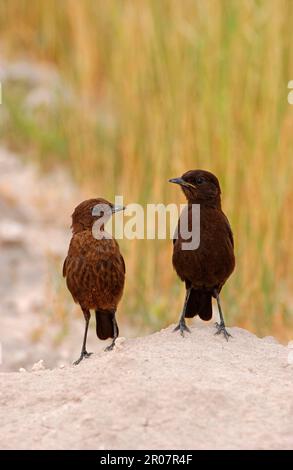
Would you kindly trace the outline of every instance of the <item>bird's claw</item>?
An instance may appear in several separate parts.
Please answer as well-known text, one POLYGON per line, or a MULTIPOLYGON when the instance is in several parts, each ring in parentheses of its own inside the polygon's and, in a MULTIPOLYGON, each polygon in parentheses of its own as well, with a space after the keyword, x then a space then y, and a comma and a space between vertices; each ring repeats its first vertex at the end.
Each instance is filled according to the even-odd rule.
POLYGON ((186 322, 179 322, 179 324, 175 327, 176 328, 172 331, 175 332, 180 330, 180 333, 183 338, 184 336, 184 332, 186 332, 191 333, 190 329, 189 329, 185 323, 186 322))
POLYGON ((88 353, 87 351, 83 351, 80 356, 79 359, 74 362, 73 365, 78 365, 84 358, 86 359, 90 357, 93 353, 92 352, 88 353))
POLYGON ((93 353, 92 352, 88 353, 89 352, 85 351, 84 356, 84 358, 89 358, 93 353))
POLYGON ((113 340, 113 342, 103 350, 106 352, 108 352, 113 350, 115 346, 115 342, 113 340))
POLYGON ((228 342, 230 336, 232 339, 232 335, 227 331, 224 323, 217 323, 215 324, 217 331, 216 330, 215 335, 220 335, 222 333, 224 336, 227 342, 228 342))

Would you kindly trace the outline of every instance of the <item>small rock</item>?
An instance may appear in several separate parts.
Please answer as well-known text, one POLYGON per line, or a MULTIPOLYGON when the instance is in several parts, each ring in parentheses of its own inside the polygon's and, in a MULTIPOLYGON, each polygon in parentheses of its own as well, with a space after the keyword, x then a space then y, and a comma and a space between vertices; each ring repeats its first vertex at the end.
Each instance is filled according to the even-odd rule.
POLYGON ((60 364, 59 367, 61 369, 65 368, 65 365, 64 364, 60 364))
POLYGON ((44 362, 42 359, 40 360, 36 363, 33 365, 32 370, 32 371, 36 372, 35 371, 45 370, 44 362))
POLYGON ((21 367, 20 369, 19 367, 19 371, 20 373, 27 372, 26 369, 21 367))
POLYGON ((126 338, 124 337, 121 337, 117 338, 117 339, 115 343, 115 349, 119 350, 123 348, 123 345, 126 340, 126 338))

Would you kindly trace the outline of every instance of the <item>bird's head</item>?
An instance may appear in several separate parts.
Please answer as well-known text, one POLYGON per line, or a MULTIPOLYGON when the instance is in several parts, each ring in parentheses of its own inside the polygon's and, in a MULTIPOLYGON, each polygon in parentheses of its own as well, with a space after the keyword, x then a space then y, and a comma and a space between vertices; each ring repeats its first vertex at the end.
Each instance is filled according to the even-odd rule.
POLYGON ((189 170, 180 177, 171 179, 168 181, 180 185, 188 201, 189 202, 197 204, 204 204, 213 206, 217 207, 221 207, 221 191, 220 187, 219 182, 216 176, 210 172, 203 170, 189 170))
POLYGON ((113 213, 126 209, 122 206, 115 205, 104 199, 98 198, 92 199, 86 200, 79 204, 75 209, 72 215, 72 229, 73 233, 77 233, 86 230, 91 230, 95 222, 103 216, 105 223, 112 215, 113 213))

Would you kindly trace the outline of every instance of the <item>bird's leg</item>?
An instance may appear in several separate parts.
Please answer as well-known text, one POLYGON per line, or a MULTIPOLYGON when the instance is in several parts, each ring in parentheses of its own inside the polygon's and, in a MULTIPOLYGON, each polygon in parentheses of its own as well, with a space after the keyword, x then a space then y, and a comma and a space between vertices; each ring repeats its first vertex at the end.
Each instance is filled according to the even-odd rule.
POLYGON ((187 326, 185 322, 185 314, 187 305, 191 290, 191 288, 189 288, 188 290, 187 288, 185 299, 183 310, 178 324, 174 330, 172 331, 174 332, 180 330, 181 336, 184 337, 184 332, 189 332, 190 334, 190 330, 187 326))
POLYGON ((80 356, 78 360, 77 360, 72 364, 77 365, 85 358, 89 358, 92 353, 88 353, 86 350, 86 344, 88 329, 90 318, 90 314, 89 310, 83 309, 83 312, 85 320, 85 329, 82 347, 80 356))
POLYGON ((115 316, 115 312, 112 320, 113 322, 113 331, 114 333, 112 342, 109 346, 105 348, 105 352, 106 350, 107 352, 113 350, 114 346, 115 346, 115 342, 118 336, 118 327, 117 322, 115 316))
POLYGON ((218 335, 222 333, 227 341, 230 339, 228 338, 233 336, 226 330, 226 328, 221 307, 220 299, 218 291, 215 288, 213 292, 216 298, 219 312, 220 318, 220 323, 216 322, 216 326, 217 330, 215 334, 216 335, 218 335))

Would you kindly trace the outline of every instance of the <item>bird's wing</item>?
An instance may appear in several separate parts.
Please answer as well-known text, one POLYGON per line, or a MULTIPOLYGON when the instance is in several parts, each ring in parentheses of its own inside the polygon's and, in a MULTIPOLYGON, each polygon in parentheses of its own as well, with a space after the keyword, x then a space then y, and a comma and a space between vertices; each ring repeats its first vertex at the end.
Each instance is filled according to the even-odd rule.
POLYGON ((227 228, 229 237, 233 248, 234 248, 234 240, 233 233, 231 227, 231 226, 227 217, 223 212, 223 214, 226 224, 227 228))
POLYGON ((66 257, 63 264, 63 270, 62 268, 63 277, 66 277, 66 267, 67 269, 66 265, 67 261, 67 257, 66 257))
POLYGON ((173 247, 178 239, 178 235, 179 227, 180 219, 179 219, 174 233, 173 236, 173 247))
POLYGON ((66 278, 67 286, 75 301, 88 308, 92 308, 103 305, 103 310, 113 309, 117 304, 122 294, 125 276, 124 272, 125 266, 117 244, 114 240, 110 239, 96 240, 92 235, 90 231, 84 231, 74 235, 70 243, 66 264, 66 278))
POLYGON ((121 254, 121 259, 123 267, 124 273, 125 275, 126 271, 125 262, 123 257, 121 254))

